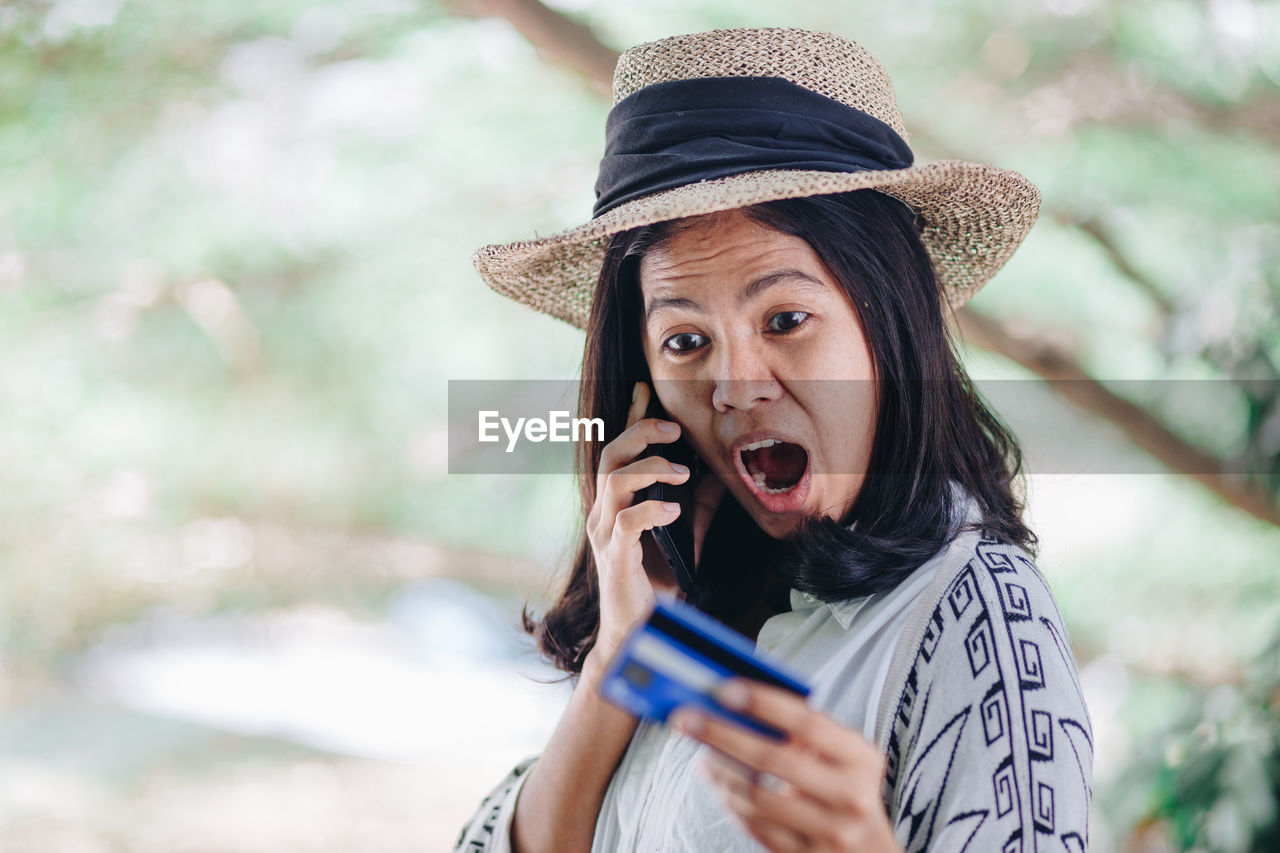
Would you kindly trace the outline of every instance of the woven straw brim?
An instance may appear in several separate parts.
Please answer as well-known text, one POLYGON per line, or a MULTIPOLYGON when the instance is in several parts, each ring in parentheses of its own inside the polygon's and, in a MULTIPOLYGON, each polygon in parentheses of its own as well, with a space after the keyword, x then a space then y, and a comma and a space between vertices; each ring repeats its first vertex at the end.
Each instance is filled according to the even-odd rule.
POLYGON ((930 256, 947 302, 953 309, 963 304, 1002 267, 1035 223, 1041 202, 1038 189, 1018 172, 966 161, 941 161, 905 169, 845 173, 792 170, 758 171, 681 186, 626 203, 579 227, 541 239, 485 246, 474 255, 475 266, 486 283, 497 292, 584 329, 608 241, 612 235, 639 226, 744 207, 775 200, 873 189, 902 200, 925 220, 922 241, 930 256))

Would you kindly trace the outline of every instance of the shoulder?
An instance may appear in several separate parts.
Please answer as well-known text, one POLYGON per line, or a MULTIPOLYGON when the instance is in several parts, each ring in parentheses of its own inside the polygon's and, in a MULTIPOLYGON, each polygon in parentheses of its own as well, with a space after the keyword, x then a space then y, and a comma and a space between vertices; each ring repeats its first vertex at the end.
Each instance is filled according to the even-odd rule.
POLYGON ((1021 547, 970 532, 954 540, 931 582, 914 607, 896 651, 885 700, 885 724, 899 731, 924 714, 916 699, 930 692, 940 692, 962 704, 967 700, 1001 701, 990 692, 993 686, 1026 702, 1049 700, 1075 705, 1085 717, 1081 724, 1087 726, 1087 713, 1068 633, 1047 579, 1021 547))
POLYGON ((539 756, 532 756, 521 761, 496 785, 482 801, 472 816, 462 828, 453 849, 457 853, 464 851, 468 853, 509 853, 513 848, 510 836, 510 830, 514 816, 516 801, 530 770, 539 756))
POLYGON ((1074 673, 1075 668, 1063 619, 1047 579, 1023 548, 973 531, 957 536, 936 559, 937 566, 930 583, 916 603, 899 648, 898 664, 907 664, 912 651, 917 663, 928 664, 944 645, 954 651, 962 648, 980 672, 983 667, 983 650, 992 645, 977 638, 998 629, 1004 634, 1026 634, 1017 638, 1028 641, 1027 654, 1039 640, 1049 640, 1074 673))
POLYGON ((886 753, 885 803, 902 818, 922 803, 915 795, 929 789, 934 810, 947 798, 985 816, 982 823, 1009 824, 1009 831, 1056 834, 1069 849, 1071 835, 1083 841, 1091 792, 1092 730, 1066 628, 1046 578, 1022 548, 974 533, 958 536, 912 614, 899 645, 881 709, 881 743, 886 753), (968 778, 963 790, 953 783, 968 778))
POLYGON ((944 563, 919 605, 918 620, 924 627, 917 652, 926 662, 946 638, 954 648, 963 647, 974 668, 981 672, 987 644, 978 638, 995 630, 1019 648, 1026 666, 1020 669, 1022 680, 1035 681, 1041 668, 1033 664, 1040 643, 1048 641, 1073 674, 1075 667, 1063 619, 1047 579, 1023 548, 971 532, 957 539, 949 560, 944 563))

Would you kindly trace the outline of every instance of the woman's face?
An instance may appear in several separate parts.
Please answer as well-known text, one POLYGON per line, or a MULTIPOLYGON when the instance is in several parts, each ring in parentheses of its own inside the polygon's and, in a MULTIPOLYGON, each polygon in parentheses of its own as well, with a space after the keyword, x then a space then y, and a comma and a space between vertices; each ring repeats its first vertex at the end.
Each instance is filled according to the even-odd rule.
POLYGON ((851 300, 805 241, 757 223, 737 211, 694 219, 642 257, 639 274, 643 300, 642 343, 658 397, 670 417, 682 425, 685 438, 764 531, 777 539, 786 536, 806 517, 822 515, 843 519, 860 490, 869 461, 876 420, 874 369, 868 346, 851 300))

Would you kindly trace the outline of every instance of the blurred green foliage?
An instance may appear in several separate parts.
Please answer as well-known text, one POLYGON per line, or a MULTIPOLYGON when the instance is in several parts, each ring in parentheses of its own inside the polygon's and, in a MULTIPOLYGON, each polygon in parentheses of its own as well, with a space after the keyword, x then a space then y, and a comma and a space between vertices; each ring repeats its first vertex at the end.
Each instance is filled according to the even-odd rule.
POLYGON ((1181 697, 1181 705, 1173 722, 1144 743, 1115 785, 1116 796, 1107 807, 1125 824, 1134 827, 1134 837, 1161 836, 1179 850, 1204 850, 1219 853, 1269 853, 1280 848, 1280 637, 1276 637, 1259 657, 1249 662, 1242 686, 1197 687, 1181 697))
MULTIPOLYGON (((180 4, 149 0, 21 0, 0 6, 0 389, 7 406, 0 430, 0 683, 14 697, 47 683, 65 659, 110 628, 158 606, 203 614, 319 600, 371 613, 403 579, 429 571, 465 574, 469 557, 421 557, 420 543, 438 543, 448 554, 495 551, 528 561, 510 583, 535 592, 560 564, 573 534, 576 493, 570 477, 449 477, 444 454, 447 380, 573 377, 580 359, 581 333, 487 292, 469 265, 475 247, 573 226, 588 214, 607 103, 574 74, 547 62, 502 20, 463 18, 437 0, 305 0, 180 4)), ((1190 378, 1222 382, 1222 405, 1209 411, 1155 411, 1175 431, 1275 489, 1280 481, 1280 155, 1280 5, 1267 1, 958 0, 898 3, 594 2, 559 3, 615 46, 716 26, 793 25, 835 31, 864 43, 890 70, 919 161, 962 155, 1022 170, 1044 191, 1045 213, 1030 239, 972 307, 1065 345, 1100 380, 1190 378)), ((1117 499, 1032 507, 1050 573, 1084 661, 1119 666, 1130 680, 1100 723, 1123 727, 1142 756, 1119 786, 1139 799, 1114 813, 1116 837, 1146 838, 1164 825, 1173 845, 1259 851, 1275 831, 1275 657, 1258 658, 1258 675, 1240 675, 1280 620, 1275 573, 1280 533, 1173 475, 1116 485, 1117 499), (1212 828, 1222 822, 1245 833, 1228 842, 1212 828)), ((989 354, 970 354, 975 375, 1025 375, 989 354)))

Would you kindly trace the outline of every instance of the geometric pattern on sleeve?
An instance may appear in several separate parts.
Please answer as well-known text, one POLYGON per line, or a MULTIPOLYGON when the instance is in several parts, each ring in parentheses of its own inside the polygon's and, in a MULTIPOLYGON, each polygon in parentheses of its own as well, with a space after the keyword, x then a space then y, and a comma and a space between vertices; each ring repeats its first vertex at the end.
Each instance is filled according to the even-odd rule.
POLYGON ((453 849, 457 853, 510 853, 509 831, 510 822, 514 812, 514 799, 519 793, 519 782, 536 760, 536 756, 521 761, 489 792, 473 815, 463 827, 453 849))
POLYGON ((908 851, 999 851, 1003 853, 1086 850, 1092 786, 1092 728, 1066 630, 1045 578, 1021 548, 997 540, 974 538, 973 552, 959 566, 936 597, 899 697, 894 704, 886 754, 885 802, 899 842, 908 851))

